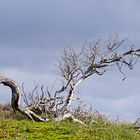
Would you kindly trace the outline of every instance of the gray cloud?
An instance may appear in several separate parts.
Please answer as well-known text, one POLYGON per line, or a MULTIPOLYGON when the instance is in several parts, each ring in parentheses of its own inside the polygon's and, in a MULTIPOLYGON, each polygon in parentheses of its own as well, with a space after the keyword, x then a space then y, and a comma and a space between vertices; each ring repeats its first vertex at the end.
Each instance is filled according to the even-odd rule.
POLYGON ((17 68, 23 70, 37 72, 46 72, 53 66, 55 61, 57 57, 55 56, 56 52, 53 53, 51 49, 47 48, 45 49, 33 48, 0 48, 1 55, 0 56, 0 68, 17 68))
POLYGON ((126 1, 118 1, 110 0, 106 1, 98 0, 100 1, 94 0, 82 1, 76 0, 78 1, 68 1, 60 0, 59 2, 55 1, 45 1, 43 0, 39 1, 27 0, 23 1, 19 1, 13 0, 12 2, 8 1, 1 1, 0 6, 0 46, 24 47, 45 47, 49 44, 53 44, 57 45, 57 44, 66 40, 77 41, 90 38, 110 32, 113 30, 118 30, 121 32, 126 32, 130 36, 136 33, 139 26, 140 20, 138 2, 136 1, 124 0, 126 1))
MULTIPOLYGON (((118 32, 122 38, 128 36, 138 47, 140 44, 139 35, 140 16, 139 1, 137 0, 105 0, 69 0, 71 1, 61 0, 58 1, 54 0, 20 0, 1 0, 0 5, 0 74, 6 75, 10 76, 20 82, 26 80, 30 82, 34 80, 45 81, 46 78, 49 82, 52 78, 50 74, 54 64, 57 59, 57 55, 64 46, 66 41, 72 41, 78 47, 83 45, 85 41, 90 41, 98 37, 107 36, 111 32, 118 32)), ((127 81, 123 83, 121 81, 121 76, 119 77, 116 71, 109 71, 106 76, 98 77, 94 77, 84 82, 80 90, 80 96, 84 98, 88 103, 95 104, 96 108, 104 112, 116 114, 114 109, 118 110, 116 113, 125 111, 127 113, 131 116, 137 116, 138 108, 134 106, 131 102, 135 100, 139 92, 138 86, 139 80, 138 76, 139 74, 139 65, 133 73, 127 72, 129 76, 127 81), (114 101, 119 103, 124 101, 126 104, 126 108, 119 108, 119 105, 112 105, 114 101)))

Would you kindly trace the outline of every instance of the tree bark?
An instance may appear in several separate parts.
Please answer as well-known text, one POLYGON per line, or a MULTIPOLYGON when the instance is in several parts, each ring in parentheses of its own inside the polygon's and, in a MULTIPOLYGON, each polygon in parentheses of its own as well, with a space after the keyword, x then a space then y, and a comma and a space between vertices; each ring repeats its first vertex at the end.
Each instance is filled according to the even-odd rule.
POLYGON ((69 94, 68 95, 65 103, 61 110, 64 112, 67 112, 69 109, 69 105, 70 107, 74 94, 74 93, 76 89, 79 85, 84 79, 83 77, 79 79, 75 85, 73 85, 73 87, 69 90, 69 94))
MULTIPOLYGON (((0 84, 3 84, 5 86, 11 87, 10 88, 12 92, 11 105, 14 112, 18 111, 27 116, 32 120, 35 121, 41 122, 45 122, 49 120, 50 119, 45 119, 39 116, 32 111, 27 107, 21 107, 19 104, 20 97, 21 93, 19 85, 13 80, 9 78, 2 76, 0 76, 0 84)), ((59 121, 63 120, 67 118, 71 118, 74 122, 78 122, 79 123, 84 124, 83 122, 77 119, 75 119, 70 113, 68 114, 64 114, 54 119, 55 121, 59 121)), ((70 101, 67 104, 68 107, 70 101)))
POLYGON ((21 93, 19 85, 13 80, 9 78, 2 76, 0 76, 0 84, 3 84, 5 86, 11 87, 10 88, 12 92, 11 105, 14 112, 18 111, 27 116, 34 121, 46 121, 46 120, 42 118, 37 115, 32 111, 25 107, 21 107, 19 104, 19 101, 21 93))
POLYGON ((6 86, 10 87, 10 88, 12 92, 11 105, 14 111, 17 111, 19 107, 19 105, 17 104, 19 104, 20 90, 19 86, 16 82, 11 79, 6 77, 0 76, 0 83, 1 83, 6 86))

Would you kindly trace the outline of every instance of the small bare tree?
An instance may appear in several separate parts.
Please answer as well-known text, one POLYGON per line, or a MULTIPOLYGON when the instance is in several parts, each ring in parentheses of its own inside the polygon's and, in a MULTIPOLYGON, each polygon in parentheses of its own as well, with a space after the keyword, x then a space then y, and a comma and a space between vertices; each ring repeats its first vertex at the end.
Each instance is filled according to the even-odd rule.
POLYGON ((127 39, 120 40, 117 35, 111 36, 105 42, 98 40, 92 42, 78 52, 70 45, 64 49, 60 58, 58 62, 58 69, 57 73, 61 80, 61 88, 53 93, 48 90, 45 93, 43 86, 40 89, 42 94, 38 94, 38 86, 35 86, 32 92, 27 95, 23 91, 24 99, 27 105, 26 107, 21 107, 19 104, 19 99, 21 91, 20 91, 19 87, 16 82, 8 78, 0 76, 0 83, 10 87, 12 90, 12 107, 14 111, 18 110, 29 117, 35 121, 46 121, 52 118, 55 120, 59 121, 69 117, 78 122, 82 123, 81 121, 74 118, 70 111, 70 106, 73 99, 73 95, 74 95, 77 88, 81 83, 83 81, 89 77, 95 75, 102 75, 110 68, 108 67, 117 66, 118 70, 124 75, 123 81, 126 77, 123 71, 123 67, 127 67, 131 70, 137 62, 140 57, 140 49, 134 49, 134 45, 130 43, 127 43, 127 39), (37 115, 36 113, 37 110, 45 114, 45 117, 37 115), (124 45, 128 50, 124 52, 122 50, 124 45), (62 95, 62 93, 65 93, 65 99, 62 95))

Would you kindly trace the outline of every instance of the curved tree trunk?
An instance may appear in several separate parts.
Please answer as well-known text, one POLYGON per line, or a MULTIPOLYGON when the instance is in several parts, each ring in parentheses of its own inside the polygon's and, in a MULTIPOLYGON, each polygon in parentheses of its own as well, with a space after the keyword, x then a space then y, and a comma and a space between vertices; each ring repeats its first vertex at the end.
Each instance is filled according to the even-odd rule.
POLYGON ((27 116, 31 119, 35 121, 46 121, 46 120, 42 118, 37 115, 32 111, 25 107, 25 108, 20 106, 19 103, 20 95, 21 93, 19 85, 13 80, 9 78, 2 76, 0 76, 0 84, 2 84, 6 86, 10 87, 10 88, 12 92, 11 104, 12 108, 14 111, 14 112, 18 111, 27 116))
POLYGON ((14 81, 12 79, 1 76, 0 77, 0 83, 2 83, 2 84, 11 88, 12 92, 11 105, 14 111, 18 110, 18 105, 19 107, 18 102, 19 104, 20 89, 17 83, 14 81))
MULTIPOLYGON (((32 111, 27 107, 21 107, 19 104, 20 97, 21 93, 19 85, 13 80, 9 78, 2 76, 0 76, 0 84, 3 84, 5 86, 11 87, 10 88, 12 92, 11 104, 12 108, 14 111, 14 112, 18 111, 27 116, 32 120, 35 121, 41 122, 45 122, 49 120, 50 119, 45 119, 39 116, 32 111)), ((79 120, 74 118, 71 114, 67 113, 61 116, 59 116, 53 120, 58 121, 59 121, 63 120, 67 118, 71 118, 74 122, 78 122, 79 123, 84 124, 83 122, 79 120)))

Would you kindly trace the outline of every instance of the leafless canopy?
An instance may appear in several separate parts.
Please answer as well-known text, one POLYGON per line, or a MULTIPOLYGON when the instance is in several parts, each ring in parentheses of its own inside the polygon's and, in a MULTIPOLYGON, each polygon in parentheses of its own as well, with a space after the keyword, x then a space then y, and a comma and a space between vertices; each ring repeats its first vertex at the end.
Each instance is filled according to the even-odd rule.
POLYGON ((110 36, 107 41, 103 42, 102 40, 97 40, 92 42, 85 47, 80 50, 82 51, 77 52, 76 49, 75 49, 70 46, 69 46, 63 50, 62 54, 59 60, 58 71, 58 75, 61 76, 62 80, 62 87, 60 90, 56 91, 56 95, 66 90, 68 94, 67 98, 63 107, 64 110, 68 110, 68 108, 72 100, 72 96, 73 96, 75 90, 83 80, 95 74, 98 75, 102 75, 110 68, 108 67, 116 66, 123 76, 123 81, 126 77, 123 71, 123 67, 128 67, 126 68, 132 69, 136 63, 137 63, 140 56, 140 49, 134 49, 134 45, 132 43, 128 43, 126 38, 120 41, 117 35, 113 36, 110 36), (123 52, 124 47, 128 51, 123 52))
POLYGON ((96 40, 90 43, 79 51, 75 48, 70 45, 64 49, 61 56, 58 61, 58 69, 57 73, 61 80, 61 87, 53 93, 48 90, 44 91, 43 85, 40 89, 41 93, 39 95, 38 86, 36 86, 31 93, 26 96, 24 90, 23 91, 24 100, 28 106, 22 109, 19 104, 20 91, 16 83, 9 79, 4 77, 0 77, 0 83, 10 87, 12 90, 12 106, 14 110, 18 110, 33 119, 33 120, 44 121, 48 120, 48 118, 53 118, 56 120, 61 120, 68 117, 72 117, 75 121, 79 121, 74 118, 69 112, 69 108, 73 99, 73 94, 74 96, 75 91, 81 82, 87 78, 93 75, 102 75, 110 68, 108 67, 117 66, 118 70, 124 75, 123 81, 126 77, 122 69, 125 67, 132 69, 138 61, 140 57, 140 49, 134 49, 135 46, 126 39, 120 40, 116 34, 115 36, 111 36, 105 41, 100 40, 96 40), (38 108, 39 111, 44 113, 46 118, 41 117, 35 114, 38 108), (62 94, 64 91, 66 94, 66 98, 63 98, 62 94), (125 49, 127 51, 122 51, 125 49))

